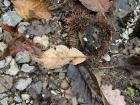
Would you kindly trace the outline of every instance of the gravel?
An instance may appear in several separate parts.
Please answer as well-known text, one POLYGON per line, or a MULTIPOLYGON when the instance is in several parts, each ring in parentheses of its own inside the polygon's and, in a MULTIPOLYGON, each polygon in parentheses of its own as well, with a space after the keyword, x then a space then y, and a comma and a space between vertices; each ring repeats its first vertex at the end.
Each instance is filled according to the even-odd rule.
POLYGON ((8 24, 10 26, 15 26, 23 19, 15 12, 17 11, 9 11, 5 13, 2 18, 3 20, 3 24, 8 24))
POLYGON ((35 84, 31 85, 31 88, 36 91, 37 94, 40 94, 42 89, 43 85, 41 81, 37 82, 35 84))
POLYGON ((0 42, 0 52, 4 52, 4 51, 7 47, 7 46, 4 42, 0 42))
POLYGON ((34 71, 35 69, 35 67, 33 66, 28 65, 30 64, 23 64, 21 68, 21 72, 22 71, 26 73, 29 73, 34 71))
POLYGON ((3 2, 6 7, 9 7, 11 4, 12 3, 8 0, 4 0, 4 2, 3 2))
POLYGON ((2 93, 8 91, 8 89, 11 89, 13 85, 13 78, 7 75, 1 75, 0 78, 0 93, 2 93))
POLYGON ((12 75, 16 75, 19 71, 18 65, 16 63, 14 59, 12 59, 10 63, 10 67, 6 72, 6 74, 12 75))
POLYGON ((102 59, 103 59, 108 62, 111 61, 111 58, 109 54, 107 54, 103 56, 102 59))
POLYGON ((32 81, 32 79, 31 78, 21 79, 23 78, 19 79, 15 86, 16 88, 17 89, 21 91, 25 89, 29 86, 32 81))
POLYGON ((12 58, 13 57, 9 56, 7 57, 3 60, 0 61, 0 69, 4 68, 9 65, 12 60, 12 58))
POLYGON ((15 58, 18 63, 26 63, 30 62, 31 58, 30 53, 27 51, 23 51, 25 52, 19 52, 16 54, 16 58, 15 58))

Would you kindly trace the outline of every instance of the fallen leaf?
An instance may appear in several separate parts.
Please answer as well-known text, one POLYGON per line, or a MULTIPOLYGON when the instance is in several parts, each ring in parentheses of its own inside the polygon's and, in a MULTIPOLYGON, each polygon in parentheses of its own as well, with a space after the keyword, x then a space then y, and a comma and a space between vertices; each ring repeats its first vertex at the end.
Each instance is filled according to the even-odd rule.
POLYGON ((86 56, 81 52, 75 48, 72 48, 70 49, 63 45, 59 45, 54 48, 51 48, 43 53, 40 57, 33 57, 33 61, 37 62, 40 66, 46 69, 51 69, 60 68, 65 65, 71 63, 75 65, 79 64, 85 61, 86 60, 86 56))
POLYGON ((12 33, 10 34, 14 37, 17 37, 23 34, 21 33, 19 33, 17 29, 13 28, 13 27, 5 24, 1 24, 3 25, 0 25, 1 28, 6 31, 10 33, 12 33))
POLYGON ((103 85, 101 88, 103 92, 103 93, 107 99, 110 104, 111 105, 126 105, 126 103, 124 99, 124 96, 121 95, 121 91, 117 89, 113 90, 111 85, 107 86, 109 85, 103 85))
POLYGON ((73 91, 76 97, 78 98, 80 97, 84 99, 86 104, 87 105, 109 105, 103 94, 102 94, 97 80, 94 74, 88 71, 89 70, 82 66, 77 67, 73 65, 69 65, 67 75, 68 75, 68 79, 69 79, 71 83, 70 82, 73 91))
POLYGON ((51 15, 48 10, 48 3, 44 1, 38 0, 12 0, 12 4, 13 3, 16 10, 18 14, 26 20, 33 18, 42 18, 48 20, 51 18, 51 15))
POLYGON ((90 10, 100 12, 105 12, 111 7, 112 3, 110 0, 80 0, 83 5, 90 10))
POLYGON ((32 44, 33 43, 28 40, 24 40, 26 39, 22 37, 19 38, 16 38, 12 40, 9 42, 8 41, 8 46, 5 51, 1 58, 1 59, 7 56, 15 56, 18 52, 22 51, 26 51, 24 50, 28 51, 33 54, 40 55, 38 54, 42 52, 38 49, 36 48, 38 47, 36 47, 32 44))

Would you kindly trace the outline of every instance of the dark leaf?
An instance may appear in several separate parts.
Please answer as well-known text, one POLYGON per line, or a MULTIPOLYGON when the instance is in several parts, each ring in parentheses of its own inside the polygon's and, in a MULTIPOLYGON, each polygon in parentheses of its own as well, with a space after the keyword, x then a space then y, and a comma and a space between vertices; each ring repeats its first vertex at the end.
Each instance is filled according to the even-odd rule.
POLYGON ((99 86, 96 78, 93 73, 89 71, 82 66, 79 66, 79 68, 75 68, 77 67, 73 65, 69 65, 68 70, 68 77, 71 83, 71 86, 74 93, 77 97, 82 97, 85 101, 86 105, 109 105, 102 93, 99 86))
POLYGON ((7 56, 15 56, 18 52, 22 51, 26 51, 24 50, 28 51, 33 54, 38 55, 41 53, 41 50, 34 46, 31 41, 24 39, 26 38, 20 37, 18 38, 16 38, 12 40, 9 42, 8 41, 8 46, 4 53, 4 54, 1 58, 1 59, 7 56))

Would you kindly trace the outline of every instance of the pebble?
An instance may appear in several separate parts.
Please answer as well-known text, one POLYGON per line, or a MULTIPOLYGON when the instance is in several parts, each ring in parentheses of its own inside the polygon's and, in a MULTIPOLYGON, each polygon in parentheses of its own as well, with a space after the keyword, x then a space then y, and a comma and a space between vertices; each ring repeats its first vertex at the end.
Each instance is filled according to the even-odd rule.
POLYGON ((4 51, 7 47, 7 45, 5 43, 1 42, 0 43, 0 52, 4 52, 4 51))
POLYGON ((4 0, 4 2, 3 2, 6 7, 9 7, 11 4, 12 3, 8 0, 4 0))
POLYGON ((25 89, 29 86, 32 81, 32 79, 31 78, 27 78, 25 79, 19 79, 15 86, 16 88, 17 89, 21 91, 25 89))
POLYGON ((7 57, 3 60, 0 61, 0 69, 4 68, 9 65, 12 59, 12 58, 13 57, 9 56, 7 57))
POLYGON ((13 85, 13 78, 11 76, 5 75, 1 75, 0 78, 0 93, 2 93, 8 91, 8 89, 11 89, 13 85), (5 89, 5 87, 6 87, 6 88, 5 89))
POLYGON ((2 28, 0 26, 0 34, 2 34, 2 28))
POLYGON ((59 79, 63 80, 64 78, 65 80, 65 73, 63 72, 59 72, 59 79))
POLYGON ((30 64, 23 64, 21 68, 21 72, 22 71, 26 73, 33 72, 35 69, 35 67, 33 66, 28 65, 30 64))
POLYGON ((118 53, 119 47, 119 45, 117 44, 112 43, 110 46, 110 52, 116 54, 114 53, 118 53))
POLYGON ((24 52, 19 52, 16 54, 16 58, 15 58, 18 63, 26 63, 30 62, 31 58, 30 53, 27 51, 22 51, 24 52))
POLYGON ((32 85, 31 86, 32 89, 38 94, 40 94, 43 86, 43 83, 40 81, 38 81, 38 82, 32 85))
POLYGON ((103 59, 108 62, 111 61, 111 58, 109 54, 105 54, 107 55, 102 56, 102 60, 103 59))
POLYGON ((28 94, 22 94, 22 96, 21 94, 22 100, 26 101, 24 100, 30 100, 30 95, 28 94))
POLYGON ((1 105, 8 105, 8 95, 4 93, 5 94, 0 94, 0 98, 1 100, 0 101, 1 105))
POLYGON ((1 105, 8 105, 8 97, 4 98, 0 101, 1 105))
POLYGON ((40 36, 42 37, 38 36, 35 36, 33 40, 34 43, 37 44, 41 45, 42 46, 42 50, 44 50, 49 47, 49 38, 45 35, 40 36))
POLYGON ((19 103, 22 102, 22 98, 21 100, 20 96, 16 95, 14 98, 15 101, 19 103))
POLYGON ((18 65, 16 63, 14 59, 12 59, 10 63, 10 67, 6 72, 6 74, 12 75, 16 75, 19 71, 18 65))
POLYGON ((23 19, 15 12, 17 11, 9 11, 5 13, 2 18, 3 18, 3 24, 6 24, 10 26, 15 26, 23 19))
POLYGON ((18 32, 23 33, 26 31, 27 27, 27 26, 31 25, 27 22, 21 22, 20 24, 19 22, 18 28, 18 32))
POLYGON ((63 80, 61 83, 61 88, 65 90, 67 90, 69 87, 68 81, 67 80, 63 80))

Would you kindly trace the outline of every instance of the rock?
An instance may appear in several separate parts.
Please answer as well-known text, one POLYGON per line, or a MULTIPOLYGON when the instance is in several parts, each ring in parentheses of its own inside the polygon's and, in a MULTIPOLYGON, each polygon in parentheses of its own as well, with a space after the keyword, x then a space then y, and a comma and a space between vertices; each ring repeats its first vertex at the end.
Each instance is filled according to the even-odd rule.
POLYGON ((32 81, 32 79, 31 78, 27 78, 25 79, 19 79, 15 86, 16 88, 17 89, 21 91, 27 88, 28 85, 29 87, 29 85, 32 81))
POLYGON ((2 42, 0 42, 0 52, 4 52, 4 51, 7 47, 7 45, 2 42))
POLYGON ((8 97, 5 98, 0 101, 1 105, 8 105, 8 97))
POLYGON ((22 96, 21 94, 22 100, 26 101, 24 100, 30 100, 30 95, 28 94, 22 94, 22 96))
POLYGON ((35 68, 34 66, 31 66, 27 64, 23 64, 21 68, 21 72, 22 71, 27 73, 32 72, 36 69, 35 68))
POLYGON ((52 31, 50 25, 48 23, 42 24, 41 22, 41 25, 39 21, 38 23, 36 22, 32 22, 32 25, 28 27, 27 34, 29 34, 37 36, 39 35, 40 36, 44 34, 47 34, 51 32, 52 31))
POLYGON ((104 59, 104 60, 109 62, 111 59, 111 57, 107 54, 103 56, 102 55, 102 59, 104 59))
POLYGON ((65 80, 65 73, 63 72, 59 72, 59 79, 63 80, 64 78, 65 80))
POLYGON ((61 83, 61 88, 65 90, 69 88, 69 85, 67 80, 63 80, 61 83))
POLYGON ((27 51, 23 51, 25 52, 19 52, 16 54, 16 58, 15 58, 18 63, 26 63, 30 62, 31 58, 30 53, 27 51))
POLYGON ((8 7, 11 5, 11 2, 8 0, 4 0, 4 4, 7 8, 8 7))
POLYGON ((12 59, 12 58, 13 57, 9 56, 7 57, 3 60, 0 61, 0 69, 7 67, 10 63, 12 59))
POLYGON ((114 43, 113 42, 110 46, 110 52, 114 54, 117 53, 118 53, 119 49, 119 45, 114 43))
POLYGON ((18 65, 16 63, 14 59, 12 59, 10 63, 10 67, 6 72, 6 74, 12 75, 16 75, 19 71, 18 65))
POLYGON ((21 22, 20 24, 19 22, 18 28, 18 32, 23 33, 24 33, 27 28, 28 25, 31 25, 27 22, 21 22))
POLYGON ((39 44, 42 48, 44 50, 49 47, 49 38, 45 35, 40 36, 42 37, 36 36, 34 37, 33 41, 35 44, 39 44))
POLYGON ((11 89, 13 85, 13 78, 7 75, 1 75, 0 78, 0 93, 4 93, 2 92, 8 91, 8 89, 11 89))
POLYGON ((31 88, 35 90, 37 94, 40 94, 43 86, 43 83, 40 81, 36 83, 32 85, 31 84, 31 88))
POLYGON ((22 98, 21 100, 20 96, 16 95, 14 98, 15 101, 19 103, 22 102, 22 98))
POLYGON ((2 28, 0 26, 0 34, 2 34, 2 28))
POLYGON ((17 11, 8 11, 10 12, 6 12, 3 16, 2 19, 3 17, 3 24, 8 24, 10 26, 15 26, 23 19, 15 12, 17 11))

